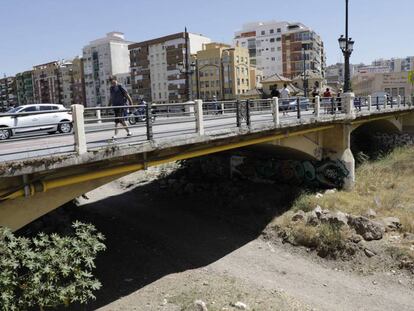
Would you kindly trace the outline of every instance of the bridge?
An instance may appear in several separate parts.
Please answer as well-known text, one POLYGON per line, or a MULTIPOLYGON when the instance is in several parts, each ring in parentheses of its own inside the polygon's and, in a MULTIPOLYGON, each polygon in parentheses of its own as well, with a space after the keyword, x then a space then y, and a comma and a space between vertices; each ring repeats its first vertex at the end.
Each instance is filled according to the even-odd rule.
POLYGON ((276 152, 283 150, 300 154, 303 158, 315 160, 329 159, 341 161, 348 171, 343 183, 345 189, 351 189, 355 180, 355 161, 351 151, 350 134, 357 129, 364 131, 409 132, 414 130, 414 111, 413 100, 399 97, 393 99, 368 97, 355 99, 353 93, 345 93, 340 100, 332 98, 295 98, 288 101, 275 98, 263 100, 204 103, 200 100, 184 103, 148 105, 146 109, 146 120, 130 127, 133 133, 133 137, 125 137, 112 140, 114 116, 110 115, 111 108, 105 107, 85 108, 79 104, 71 107, 73 132, 69 134, 49 135, 28 135, 0 141, 0 225, 16 230, 69 201, 104 184, 136 171, 171 162, 252 146, 261 146, 262 150, 276 152), (156 121, 151 120, 152 111, 156 111, 156 121))

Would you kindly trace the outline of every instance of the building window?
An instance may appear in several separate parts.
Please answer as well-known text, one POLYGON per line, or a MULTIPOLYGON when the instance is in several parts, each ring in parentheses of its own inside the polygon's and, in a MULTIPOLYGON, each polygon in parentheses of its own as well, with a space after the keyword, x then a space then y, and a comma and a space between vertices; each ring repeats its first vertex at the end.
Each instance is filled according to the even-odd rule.
POLYGON ((275 42, 275 38, 272 38, 271 37, 270 42, 275 42))
POLYGON ((263 31, 265 30, 261 31, 261 35, 265 35, 265 31, 263 31))
POLYGON ((281 28, 277 28, 277 32, 280 33, 281 33, 281 28))
POLYGON ((273 34, 274 33, 274 29, 270 29, 270 34, 273 34))

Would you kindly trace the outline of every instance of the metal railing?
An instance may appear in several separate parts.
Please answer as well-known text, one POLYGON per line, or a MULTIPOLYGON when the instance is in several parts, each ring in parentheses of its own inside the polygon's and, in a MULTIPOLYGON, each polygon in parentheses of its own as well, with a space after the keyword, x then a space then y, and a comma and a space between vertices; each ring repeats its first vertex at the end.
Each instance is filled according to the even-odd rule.
POLYGON ((81 154, 111 145, 132 145, 160 139, 174 139, 188 135, 203 135, 224 129, 252 128, 266 124, 276 128, 292 126, 308 121, 328 120, 338 120, 360 114, 373 113, 381 113, 399 109, 412 109, 413 99, 410 97, 392 96, 376 97, 317 97, 298 97, 251 100, 211 101, 204 102, 200 100, 182 103, 154 104, 150 103, 130 106, 104 107, 84 107, 80 105, 75 105, 66 110, 56 110, 21 113, 10 113, 0 114, 0 134, 6 132, 13 135, 0 141, 0 161, 9 159, 26 158, 51 154, 74 152, 81 154), (29 116, 54 114, 69 113, 73 119, 67 120, 46 121, 38 124, 36 131, 30 131, 34 126, 30 124, 22 124, 16 121, 29 116), (44 132, 56 132, 64 125, 69 125, 70 130, 56 135, 52 135, 45 139, 40 135, 40 130, 44 132), (2 117, 15 119, 17 124, 8 124, 6 128, 1 122, 2 117), (114 136, 116 128, 121 135, 114 136), (127 130, 125 136, 121 131, 127 130))

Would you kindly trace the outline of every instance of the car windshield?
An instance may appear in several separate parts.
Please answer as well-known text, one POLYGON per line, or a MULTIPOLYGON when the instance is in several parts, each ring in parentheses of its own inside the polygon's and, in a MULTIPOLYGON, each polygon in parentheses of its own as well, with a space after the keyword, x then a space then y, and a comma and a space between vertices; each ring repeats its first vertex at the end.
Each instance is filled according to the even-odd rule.
POLYGON ((11 109, 6 112, 8 113, 15 113, 19 111, 22 107, 20 106, 12 108, 11 109))

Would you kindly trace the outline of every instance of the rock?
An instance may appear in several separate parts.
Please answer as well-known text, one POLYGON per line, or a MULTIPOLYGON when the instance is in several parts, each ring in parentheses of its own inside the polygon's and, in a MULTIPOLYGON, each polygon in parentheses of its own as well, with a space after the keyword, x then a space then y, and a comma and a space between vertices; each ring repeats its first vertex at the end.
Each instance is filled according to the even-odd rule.
POLYGON ((248 310, 248 306, 245 303, 241 302, 236 302, 236 303, 232 305, 234 307, 240 310, 248 310))
POLYGON ((306 220, 307 224, 308 224, 312 226, 318 226, 320 223, 320 221, 315 211, 311 211, 306 214, 306 220))
POLYGON ((367 241, 378 240, 382 239, 385 229, 383 224, 373 221, 365 217, 361 216, 349 216, 348 225, 351 227, 367 241))
POLYGON ((193 302, 194 307, 193 310, 196 311, 208 311, 207 307, 205 302, 201 300, 197 300, 193 302))
POLYGON ((324 194, 326 195, 329 194, 333 194, 337 192, 337 189, 333 188, 335 189, 330 189, 326 190, 324 194))
POLYGON ((314 211, 319 219, 320 215, 322 215, 323 211, 321 207, 321 206, 318 205, 313 211, 314 211))
POLYGON ((355 233, 354 233, 350 236, 349 240, 352 242, 357 244, 357 243, 361 242, 362 238, 361 236, 355 233))
POLYGON ((376 253, 366 248, 364 250, 365 255, 370 258, 376 255, 376 253))
POLYGON ((376 281, 372 281, 372 283, 373 285, 377 285, 378 283, 376 281))
POLYGON ((323 196, 323 194, 319 193, 318 193, 314 196, 317 198, 322 198, 323 196))
POLYGON ((408 241, 414 241, 414 235, 413 233, 405 232, 404 235, 404 239, 408 241))
POLYGON ((369 219, 374 219, 376 217, 377 213, 372 209, 368 209, 363 215, 365 217, 369 219))
POLYGON ((300 220, 304 220, 304 219, 306 215, 304 211, 300 210, 292 216, 292 221, 296 221, 295 222, 300 220))
POLYGON ((381 223, 384 225, 387 232, 390 231, 395 231, 401 228, 401 223, 399 219, 400 218, 392 217, 386 217, 381 220, 381 223))
POLYGON ((349 215, 345 213, 339 211, 329 217, 329 223, 334 225, 338 225, 340 227, 349 225, 348 224, 348 219, 349 215))

